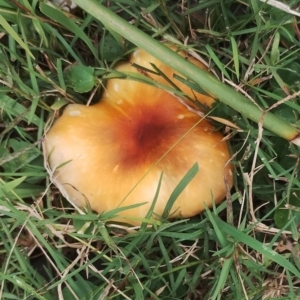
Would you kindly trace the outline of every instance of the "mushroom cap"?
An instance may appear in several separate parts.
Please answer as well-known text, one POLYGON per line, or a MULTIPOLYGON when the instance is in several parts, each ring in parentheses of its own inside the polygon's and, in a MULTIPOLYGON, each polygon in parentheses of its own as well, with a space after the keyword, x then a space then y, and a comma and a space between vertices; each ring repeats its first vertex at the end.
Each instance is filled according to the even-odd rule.
MULTIPOLYGON (((171 217, 190 217, 199 213, 212 204, 220 202, 226 196, 226 188, 223 175, 227 176, 228 186, 232 187, 232 166, 227 163, 230 157, 228 147, 221 133, 216 131, 212 124, 189 110, 174 96, 159 88, 131 80, 109 79, 102 101, 97 104, 89 107, 77 104, 68 105, 61 116, 45 136, 43 147, 56 183, 68 200, 81 207, 88 205, 98 213, 107 212, 117 208, 143 203, 143 205, 121 211, 112 220, 139 225, 149 210, 157 190, 160 176, 163 172, 162 180, 154 212, 156 218, 162 215, 169 197, 183 177, 196 162, 199 166, 199 171, 179 196, 174 204, 170 213, 171 217)), ((116 69, 120 71, 132 71, 136 69, 127 64, 122 64, 116 69)))
MULTIPOLYGON (((171 68, 142 49, 138 49, 133 52, 130 58, 130 63, 138 65, 150 70, 155 71, 154 65, 170 80, 184 93, 190 97, 191 99, 196 100, 207 107, 211 107, 215 100, 210 96, 202 94, 193 90, 181 81, 174 77, 175 74, 186 80, 184 76, 176 72, 171 68)), ((201 69, 207 71, 208 69, 204 64, 190 55, 188 55, 186 51, 178 51, 178 47, 167 45, 171 50, 176 51, 180 55, 201 69)), ((162 76, 151 73, 147 74, 154 80, 161 83, 171 86, 171 84, 162 76)))

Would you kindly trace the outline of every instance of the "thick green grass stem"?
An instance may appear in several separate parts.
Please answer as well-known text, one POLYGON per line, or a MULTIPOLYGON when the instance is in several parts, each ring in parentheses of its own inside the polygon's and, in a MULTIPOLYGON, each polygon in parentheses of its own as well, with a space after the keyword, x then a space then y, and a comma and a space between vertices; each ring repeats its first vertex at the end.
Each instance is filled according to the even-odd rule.
POLYGON ((269 112, 265 112, 241 94, 223 83, 213 76, 195 66, 162 44, 146 34, 94 0, 74 0, 75 3, 103 23, 105 27, 116 32, 137 46, 145 50, 156 58, 161 60, 167 65, 196 83, 203 89, 213 96, 242 114, 246 117, 258 123, 262 121, 264 127, 277 135, 300 146, 300 142, 299 131, 290 124, 269 112))

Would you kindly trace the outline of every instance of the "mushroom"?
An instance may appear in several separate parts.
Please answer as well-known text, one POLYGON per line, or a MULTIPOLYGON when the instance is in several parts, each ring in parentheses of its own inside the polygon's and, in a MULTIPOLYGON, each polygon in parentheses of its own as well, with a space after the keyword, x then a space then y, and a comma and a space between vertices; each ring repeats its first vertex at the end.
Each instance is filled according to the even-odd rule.
MULTIPOLYGON (((178 197, 170 212, 171 218, 180 217, 192 217, 214 203, 218 203, 226 196, 225 174, 230 188, 232 184, 232 166, 227 163, 230 158, 228 147, 222 136, 210 122, 189 110, 173 95, 166 91, 150 85, 132 80, 115 78, 108 81, 104 94, 100 102, 89 107, 77 104, 68 105, 61 116, 46 134, 43 144, 44 153, 50 168, 53 181, 68 200, 79 207, 89 206, 93 210, 99 213, 107 212, 116 208, 125 207, 141 203, 139 206, 121 211, 110 220, 138 225, 141 223, 149 210, 155 196, 161 174, 162 178, 153 217, 158 218, 162 215, 169 197, 182 178, 196 162, 200 170, 178 197)), ((129 63, 122 63, 115 69, 120 72, 139 72, 129 63)), ((133 57, 137 59, 136 51, 133 57)), ((161 63, 158 67, 164 67, 161 63)))
MULTIPOLYGON (((181 91, 192 99, 198 101, 205 106, 210 107, 215 101, 213 97, 206 95, 200 93, 193 90, 186 85, 181 81, 174 77, 174 70, 157 59, 150 55, 143 49, 137 49, 133 54, 130 59, 130 63, 141 66, 147 69, 155 71, 154 66, 159 69, 161 73, 162 73, 178 87, 181 91)), ((177 52, 180 55, 184 57, 189 61, 200 68, 207 71, 208 69, 204 64, 190 55, 184 51, 180 51, 174 46, 168 45, 172 50, 177 52)), ((151 78, 160 83, 170 85, 170 83, 162 76, 151 73, 150 76, 151 78)), ((178 74, 181 78, 186 79, 182 75, 178 74)))

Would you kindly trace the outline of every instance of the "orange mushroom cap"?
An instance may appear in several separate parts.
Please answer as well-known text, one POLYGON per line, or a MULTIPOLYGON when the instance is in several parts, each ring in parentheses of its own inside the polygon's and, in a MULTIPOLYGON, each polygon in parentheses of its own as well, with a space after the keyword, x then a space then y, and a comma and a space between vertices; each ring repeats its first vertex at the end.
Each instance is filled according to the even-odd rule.
MULTIPOLYGON (((193 90, 184 83, 176 78, 174 75, 177 74, 182 78, 186 80, 184 76, 176 72, 171 68, 152 56, 144 50, 138 48, 132 55, 130 59, 130 63, 141 66, 147 69, 155 71, 154 65, 185 94, 194 100, 200 102, 200 103, 209 107, 215 102, 214 98, 207 95, 202 94, 193 90)), ((207 71, 208 69, 204 64, 190 55, 189 55, 184 51, 180 51, 175 47, 169 45, 169 48, 176 52, 190 62, 197 66, 201 69, 207 71)), ((149 76, 156 81, 170 86, 171 84, 162 76, 151 73, 149 76)))
MULTIPOLYGON (((77 104, 70 104, 46 135, 44 142, 44 151, 59 187, 68 200, 79 206, 84 206, 88 203, 92 209, 100 213, 139 203, 146 203, 141 206, 119 212, 112 220, 135 224, 139 224, 146 215, 153 201, 162 172, 162 181, 154 211, 156 217, 161 216, 171 194, 183 177, 194 164, 198 163, 200 170, 176 200, 170 213, 172 217, 188 217, 193 216, 204 210, 206 205, 210 206, 212 202, 218 203, 226 196, 226 189, 223 176, 226 175, 230 187, 232 183, 232 166, 227 163, 230 157, 228 147, 221 134, 215 130, 211 123, 188 110, 176 97, 161 89, 142 83, 130 80, 109 79, 102 101, 97 104, 89 107, 77 104)), ((118 66, 117 71, 131 71, 136 70, 129 63, 118 66)))

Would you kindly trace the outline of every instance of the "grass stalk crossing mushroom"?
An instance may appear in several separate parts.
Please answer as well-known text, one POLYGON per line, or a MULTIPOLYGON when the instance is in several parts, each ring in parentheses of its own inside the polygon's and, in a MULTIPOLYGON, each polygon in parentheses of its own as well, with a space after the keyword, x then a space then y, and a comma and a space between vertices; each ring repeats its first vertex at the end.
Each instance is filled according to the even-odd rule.
POLYGON ((212 76, 208 76, 206 73, 181 59, 158 41, 147 35, 135 26, 124 20, 119 16, 105 7, 95 0, 89 0, 87 5, 86 0, 74 0, 75 3, 103 23, 105 27, 116 32, 129 41, 133 43, 138 47, 145 49, 151 54, 157 58, 163 60, 167 65, 180 72, 188 78, 192 80, 201 87, 205 88, 207 92, 212 94, 222 102, 223 102, 242 114, 249 119, 261 124, 267 129, 279 136, 300 147, 300 133, 298 129, 270 112, 264 110, 253 103, 241 94, 212 76))

